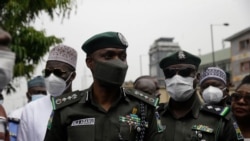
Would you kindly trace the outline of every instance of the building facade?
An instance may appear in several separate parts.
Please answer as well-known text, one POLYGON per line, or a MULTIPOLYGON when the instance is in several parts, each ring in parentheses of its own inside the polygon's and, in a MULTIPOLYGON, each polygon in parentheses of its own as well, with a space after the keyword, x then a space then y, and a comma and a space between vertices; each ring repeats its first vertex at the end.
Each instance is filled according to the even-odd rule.
POLYGON ((159 61, 160 63, 161 59, 167 56, 172 53, 177 51, 181 49, 180 48, 178 44, 179 43, 173 42, 174 38, 160 38, 156 40, 155 40, 153 44, 151 46, 149 52, 149 69, 150 75, 157 78, 159 82, 160 86, 165 87, 164 76, 163 72, 162 71, 159 66, 159 61))
MULTIPOLYGON (((229 48, 225 48, 214 52, 215 62, 215 66, 218 67, 231 74, 230 62, 231 60, 231 49, 229 48)), ((212 53, 206 53, 208 54, 200 55, 201 61, 200 67, 199 68, 199 72, 201 72, 205 70, 206 68, 211 67, 213 66, 212 55, 212 53)))
POLYGON ((250 73, 250 27, 247 28, 225 39, 225 41, 227 41, 231 42, 231 71, 232 77, 231 81, 237 86, 244 77, 250 73))

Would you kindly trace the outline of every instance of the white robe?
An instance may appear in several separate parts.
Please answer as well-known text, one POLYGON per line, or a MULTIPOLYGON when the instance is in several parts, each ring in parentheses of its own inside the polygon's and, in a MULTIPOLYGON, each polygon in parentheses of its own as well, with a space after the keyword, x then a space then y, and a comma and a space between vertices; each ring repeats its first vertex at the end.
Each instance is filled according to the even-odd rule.
POLYGON ((8 116, 10 118, 20 119, 22 114, 22 112, 24 107, 21 107, 17 109, 10 113, 8 116))
POLYGON ((52 105, 50 97, 50 95, 48 95, 46 96, 41 98, 35 101, 29 103, 24 107, 20 121, 20 124, 18 130, 17 137, 17 141, 44 141, 44 138, 46 133, 48 121, 50 117, 52 110, 52 105))

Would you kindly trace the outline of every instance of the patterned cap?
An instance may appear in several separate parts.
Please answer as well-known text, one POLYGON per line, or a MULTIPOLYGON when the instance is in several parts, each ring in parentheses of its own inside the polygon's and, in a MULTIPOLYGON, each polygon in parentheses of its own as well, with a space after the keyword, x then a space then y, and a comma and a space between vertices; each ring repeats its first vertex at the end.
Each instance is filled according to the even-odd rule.
POLYGON ((221 69, 217 67, 211 67, 207 68, 204 72, 201 73, 200 80, 200 84, 201 84, 206 80, 212 78, 212 79, 216 79, 221 80, 225 85, 226 83, 226 73, 221 69))
POLYGON ((196 66, 196 68, 198 68, 201 61, 200 58, 188 52, 181 50, 179 51, 178 51, 166 57, 161 60, 159 66, 160 64, 160 68, 164 69, 168 67, 169 66, 179 64, 190 64, 196 66))
POLYGON ((82 46, 83 52, 84 50, 87 54, 91 54, 97 50, 105 48, 117 48, 126 49, 128 47, 128 43, 126 39, 121 33, 117 32, 104 32, 95 35, 88 39, 82 46))
POLYGON ((43 77, 42 76, 38 76, 34 78, 27 82, 29 83, 26 85, 28 85, 28 89, 32 87, 38 87, 36 86, 45 87, 45 82, 43 77))
POLYGON ((76 50, 68 46, 64 45, 59 45, 55 47, 50 51, 48 59, 49 62, 51 60, 56 61, 60 61, 68 64, 75 68, 76 68, 77 58, 77 54, 76 50))

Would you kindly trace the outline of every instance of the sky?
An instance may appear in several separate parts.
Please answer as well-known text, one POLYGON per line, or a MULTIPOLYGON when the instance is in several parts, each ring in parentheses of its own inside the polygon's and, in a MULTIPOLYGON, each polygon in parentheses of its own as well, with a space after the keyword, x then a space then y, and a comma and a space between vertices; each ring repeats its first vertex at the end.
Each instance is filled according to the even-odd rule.
MULTIPOLYGON (((141 75, 145 75, 149 74, 149 59, 148 55, 150 46, 154 43, 155 40, 161 37, 173 37, 175 42, 183 49, 196 55, 205 54, 211 52, 211 34, 210 25, 213 24, 214 49, 217 50, 223 49, 222 40, 250 26, 250 0, 77 0, 77 7, 72 9, 70 17, 63 20, 59 17, 52 20, 45 14, 41 15, 32 25, 39 30, 45 30, 47 35, 53 35, 64 38, 63 43, 76 49, 78 53, 77 76, 73 83, 73 90, 87 88, 92 82, 92 76, 85 64, 85 54, 81 49, 81 45, 90 37, 98 33, 109 31, 117 31, 122 33, 126 38, 129 44, 127 51, 127 59, 129 67, 126 78, 126 81, 134 80, 141 75), (222 26, 223 23, 229 23, 229 26, 222 26), (142 64, 142 70, 139 69, 142 64), (141 64, 140 57, 142 58, 141 64)), ((20 101, 13 106, 6 100, 5 105, 9 111, 25 103, 25 98, 26 86, 20 86, 22 94, 14 94, 6 97, 13 101, 20 101)), ((37 68, 33 76, 41 75, 41 70, 45 67, 45 63, 48 56, 46 55, 37 68)), ((23 79, 17 85, 27 83, 23 79)), ((230 44, 226 42, 224 46, 229 48, 230 44)))

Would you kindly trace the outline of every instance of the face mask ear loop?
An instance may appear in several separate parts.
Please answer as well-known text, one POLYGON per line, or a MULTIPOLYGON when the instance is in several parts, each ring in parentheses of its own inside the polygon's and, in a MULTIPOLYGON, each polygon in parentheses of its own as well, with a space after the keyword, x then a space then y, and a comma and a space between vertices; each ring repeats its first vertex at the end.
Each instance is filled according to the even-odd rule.
POLYGON ((65 82, 67 82, 70 78, 72 76, 73 72, 72 71, 68 77, 65 82))
MULTIPOLYGON (((227 88, 228 87, 224 87, 222 90, 223 94, 224 92, 227 88)), ((222 99, 222 100, 227 98, 228 96, 229 95, 225 95, 222 99)))
MULTIPOLYGON (((66 79, 65 83, 67 83, 67 82, 70 78, 72 76, 73 72, 71 72, 71 73, 67 79, 66 79)), ((63 92, 68 89, 68 88, 72 82, 72 80, 65 88, 65 90, 63 92)))
POLYGON ((225 87, 221 90, 224 91, 228 88, 225 87))

